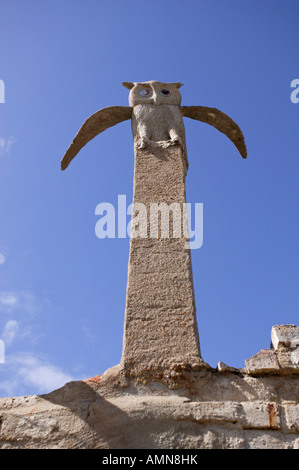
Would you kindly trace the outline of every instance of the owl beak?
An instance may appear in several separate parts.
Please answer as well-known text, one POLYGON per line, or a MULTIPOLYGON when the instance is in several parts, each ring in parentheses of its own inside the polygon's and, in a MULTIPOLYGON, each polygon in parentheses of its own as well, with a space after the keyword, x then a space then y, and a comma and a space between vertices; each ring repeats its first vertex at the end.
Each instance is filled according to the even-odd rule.
POLYGON ((152 104, 153 105, 157 104, 157 100, 158 96, 155 89, 152 89, 152 97, 148 100, 148 104, 152 104))

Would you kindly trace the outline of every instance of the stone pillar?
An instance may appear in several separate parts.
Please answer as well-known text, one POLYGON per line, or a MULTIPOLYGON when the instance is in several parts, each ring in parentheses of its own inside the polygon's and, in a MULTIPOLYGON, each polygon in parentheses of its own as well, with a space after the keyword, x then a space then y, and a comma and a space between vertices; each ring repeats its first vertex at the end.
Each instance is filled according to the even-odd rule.
MULTIPOLYGON (((133 371, 165 369, 177 364, 194 365, 203 362, 201 357, 196 315, 190 250, 185 245, 186 239, 183 228, 183 217, 181 217, 181 236, 177 238, 178 232, 173 232, 177 220, 170 210, 169 238, 165 238, 160 225, 154 239, 150 231, 155 232, 151 217, 152 203, 165 203, 169 206, 175 202, 180 207, 183 216, 183 205, 186 201, 185 192, 185 162, 181 145, 164 148, 153 146, 135 150, 135 159, 133 203, 142 203, 147 209, 147 231, 145 238, 131 238, 130 245, 122 360, 121 364, 124 369, 133 371)), ((132 229, 135 223, 132 219, 132 229)))

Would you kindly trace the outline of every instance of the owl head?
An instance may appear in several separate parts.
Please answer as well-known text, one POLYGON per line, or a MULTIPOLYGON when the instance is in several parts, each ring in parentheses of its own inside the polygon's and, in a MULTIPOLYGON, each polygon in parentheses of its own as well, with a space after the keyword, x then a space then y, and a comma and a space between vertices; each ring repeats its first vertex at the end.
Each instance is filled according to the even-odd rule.
POLYGON ((123 86, 130 90, 129 99, 129 103, 131 107, 132 107, 138 104, 165 105, 180 105, 181 101, 181 95, 178 89, 183 85, 180 83, 167 83, 156 81, 149 81, 145 82, 122 82, 123 86))

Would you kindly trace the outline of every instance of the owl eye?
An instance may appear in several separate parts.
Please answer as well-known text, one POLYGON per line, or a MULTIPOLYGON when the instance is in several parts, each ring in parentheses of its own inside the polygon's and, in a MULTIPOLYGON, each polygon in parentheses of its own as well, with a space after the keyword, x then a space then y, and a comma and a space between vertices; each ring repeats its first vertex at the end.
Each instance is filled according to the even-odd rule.
POLYGON ((160 94, 163 96, 170 96, 172 93, 172 91, 168 89, 164 88, 160 90, 160 94))
POLYGON ((143 97, 147 97, 151 95, 151 93, 152 93, 150 89, 145 89, 145 88, 140 90, 139 89, 138 94, 143 97))

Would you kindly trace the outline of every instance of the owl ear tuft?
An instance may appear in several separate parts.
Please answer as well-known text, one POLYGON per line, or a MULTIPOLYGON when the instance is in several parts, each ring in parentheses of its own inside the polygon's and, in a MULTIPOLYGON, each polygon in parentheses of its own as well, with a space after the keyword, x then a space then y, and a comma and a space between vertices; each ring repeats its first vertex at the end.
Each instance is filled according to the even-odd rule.
POLYGON ((173 87, 174 86, 179 89, 182 85, 183 87, 183 84, 179 82, 175 82, 177 83, 173 83, 173 87))
POLYGON ((123 82, 122 85, 126 88, 130 90, 134 87, 134 82, 123 82))

